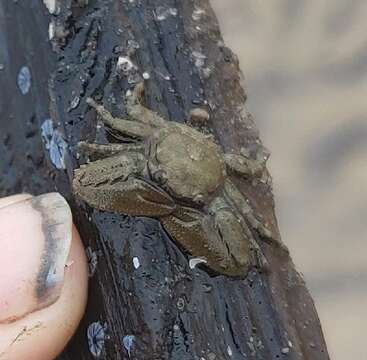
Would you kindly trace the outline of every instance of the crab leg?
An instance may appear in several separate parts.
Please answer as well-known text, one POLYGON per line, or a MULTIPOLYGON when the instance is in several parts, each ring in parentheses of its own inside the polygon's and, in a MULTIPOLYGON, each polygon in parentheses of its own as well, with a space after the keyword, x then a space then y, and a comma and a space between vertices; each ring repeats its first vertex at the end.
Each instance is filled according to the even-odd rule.
POLYGON ((127 107, 127 112, 129 117, 134 120, 138 122, 143 123, 149 125, 153 127, 161 128, 167 126, 167 121, 165 120, 155 112, 149 109, 141 104, 142 99, 142 95, 144 91, 144 83, 140 83, 135 86, 132 95, 128 98, 127 107))
POLYGON ((93 161, 111 156, 121 152, 130 151, 138 152, 143 151, 144 147, 143 145, 135 144, 105 144, 89 143, 84 141, 78 142, 78 148, 80 152, 89 157, 93 160, 93 161))
POLYGON ((273 240, 272 234, 270 230, 264 225, 254 216, 253 211, 249 205, 246 201, 242 194, 231 181, 227 180, 225 184, 225 193, 227 200, 233 204, 240 212, 253 228, 257 230, 262 237, 273 240))
POLYGON ((137 121, 151 126, 159 128, 166 127, 167 123, 167 121, 162 118, 156 113, 140 104, 134 104, 136 105, 131 105, 127 107, 128 116, 137 121))
POLYGON ((268 270, 268 263, 259 246, 254 239, 252 234, 246 222, 243 218, 243 215, 237 211, 232 201, 225 196, 224 198, 216 198, 211 204, 209 208, 215 215, 216 227, 221 235, 226 238, 226 243, 231 244, 231 252, 233 257, 237 263, 243 266, 247 263, 248 267, 252 264, 263 270, 268 270))
POLYGON ((231 181, 227 180, 225 183, 225 191, 224 191, 227 201, 231 203, 242 215, 252 228, 254 228, 263 239, 265 241, 278 247, 287 253, 290 252, 285 245, 273 235, 269 228, 263 224, 260 220, 258 220, 254 214, 252 209, 245 199, 242 194, 237 188, 231 181))
POLYGON ((264 164, 245 157, 245 156, 230 153, 226 153, 224 156, 226 164, 232 171, 236 172, 241 175, 248 176, 261 176, 264 170, 264 164))
POLYGON ((100 210, 117 212, 133 216, 137 216, 158 217, 171 214, 174 210, 176 205, 170 195, 160 188, 144 178, 144 173, 146 166, 146 160, 143 154, 131 152, 129 153, 123 153, 84 165, 75 171, 73 182, 73 189, 75 194, 92 207, 100 210))
POLYGON ((86 102, 95 109, 97 113, 100 117, 104 124, 121 133, 130 137, 137 138, 144 138, 150 135, 152 131, 152 128, 146 124, 141 123, 120 118, 116 118, 112 116, 112 114, 101 105, 97 103, 91 98, 87 98, 86 102))
MULTIPOLYGON (((175 204, 168 194, 163 191, 159 188, 152 185, 141 179, 133 177, 130 177, 125 180, 120 180, 114 184, 109 183, 101 184, 97 187, 80 187, 74 185, 75 193, 92 207, 100 210, 120 213, 133 216, 143 216, 157 218, 168 215, 174 211, 175 204)), ((74 184, 78 179, 77 177, 74 184)))
POLYGON ((175 210, 171 215, 160 218, 161 222, 169 234, 173 234, 176 241, 180 244, 190 253, 196 257, 202 257, 209 265, 208 266, 219 273, 224 273, 231 276, 243 276, 246 272, 248 264, 244 264, 244 267, 233 266, 233 259, 228 248, 218 232, 216 230, 214 218, 199 211, 192 208, 177 206, 175 210))
MULTIPOLYGON (((202 258, 212 270, 231 276, 241 277, 245 276, 253 261, 251 261, 254 256, 256 261, 259 255, 256 247, 251 244, 248 240, 252 238, 252 234, 245 231, 244 227, 233 213, 227 204, 224 204, 224 198, 222 203, 221 201, 212 204, 210 208, 213 212, 212 216, 191 208, 177 206, 174 212, 170 216, 165 216, 160 219, 166 229, 170 234, 174 234, 174 238, 190 253, 196 257, 202 258)), ((264 261, 255 263, 263 265, 264 261)))

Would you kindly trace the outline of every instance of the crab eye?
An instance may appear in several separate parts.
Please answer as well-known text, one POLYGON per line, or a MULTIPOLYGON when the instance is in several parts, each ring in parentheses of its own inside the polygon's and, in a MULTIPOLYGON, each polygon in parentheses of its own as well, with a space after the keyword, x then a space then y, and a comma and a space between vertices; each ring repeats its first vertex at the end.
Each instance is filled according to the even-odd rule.
POLYGON ((199 205, 204 205, 204 196, 202 194, 198 194, 194 197, 194 201, 199 205))
POLYGON ((157 170, 153 175, 153 179, 158 183, 161 184, 165 184, 167 181, 167 173, 163 170, 159 169, 161 170, 157 170))

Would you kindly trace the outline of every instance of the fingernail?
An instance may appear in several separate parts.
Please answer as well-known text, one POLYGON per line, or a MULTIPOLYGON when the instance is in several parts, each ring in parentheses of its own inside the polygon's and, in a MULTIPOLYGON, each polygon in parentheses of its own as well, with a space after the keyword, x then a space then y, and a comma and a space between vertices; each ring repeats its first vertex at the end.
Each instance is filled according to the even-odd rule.
POLYGON ((71 244, 72 224, 72 218, 70 209, 65 199, 58 193, 47 194, 22 200, 0 208, 0 323, 8 323, 23 317, 28 314, 51 305, 59 298, 63 284, 65 267, 71 244))

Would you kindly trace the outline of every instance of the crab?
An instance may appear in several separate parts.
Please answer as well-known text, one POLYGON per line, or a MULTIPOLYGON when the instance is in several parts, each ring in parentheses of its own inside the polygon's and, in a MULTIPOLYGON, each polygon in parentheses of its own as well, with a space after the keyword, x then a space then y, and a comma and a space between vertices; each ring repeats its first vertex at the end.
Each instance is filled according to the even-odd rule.
POLYGON ((255 232, 263 238, 272 239, 272 233, 255 215, 247 200, 230 179, 231 172, 250 177, 261 176, 265 165, 240 154, 224 153, 220 146, 207 135, 188 125, 166 120, 140 103, 145 86, 141 83, 136 86, 126 105, 128 115, 128 119, 116 118, 101 105, 88 97, 87 102, 97 113, 105 125, 135 141, 128 143, 110 144, 106 145, 84 142, 79 143, 80 150, 95 160, 75 170, 73 185, 74 193, 92 207, 100 210, 121 213, 133 216, 144 216, 158 219, 171 237, 189 253, 203 261, 207 267, 217 273, 237 277, 245 277, 252 266, 266 267, 266 260, 255 238, 255 232))

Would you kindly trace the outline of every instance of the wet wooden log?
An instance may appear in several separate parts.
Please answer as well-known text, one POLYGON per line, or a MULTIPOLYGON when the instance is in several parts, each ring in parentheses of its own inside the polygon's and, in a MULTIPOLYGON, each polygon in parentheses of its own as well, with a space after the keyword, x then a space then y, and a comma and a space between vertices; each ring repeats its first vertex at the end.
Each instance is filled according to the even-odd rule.
MULTIPOLYGON (((117 114, 124 114, 124 98, 127 91, 144 77, 146 85, 146 104, 167 118, 183 123, 194 108, 204 109, 210 116, 207 127, 226 151, 252 148, 254 152, 262 149, 255 123, 245 108, 246 95, 241 85, 241 75, 236 56, 223 43, 216 18, 207 0, 114 0, 47 1, 49 9, 39 0, 15 1, 0 1, 0 196, 26 191, 37 194, 55 190, 61 192, 71 204, 76 222, 90 256, 91 272, 89 301, 87 311, 77 333, 59 359, 92 359, 91 350, 106 359, 170 359, 175 360, 212 359, 301 359, 324 360, 329 358, 315 307, 302 278, 296 271, 289 255, 272 245, 258 240, 270 264, 270 273, 264 273, 254 269, 244 281, 221 276, 211 276, 203 268, 190 269, 187 257, 167 235, 158 221, 100 212, 89 208, 73 197, 70 185, 74 168, 85 160, 79 157, 76 145, 79 140, 119 141, 97 125, 95 116, 84 100, 89 96, 102 100, 117 114)), ((280 240, 275 217, 270 177, 266 177, 260 181, 251 181, 241 178, 233 179, 280 240)))

